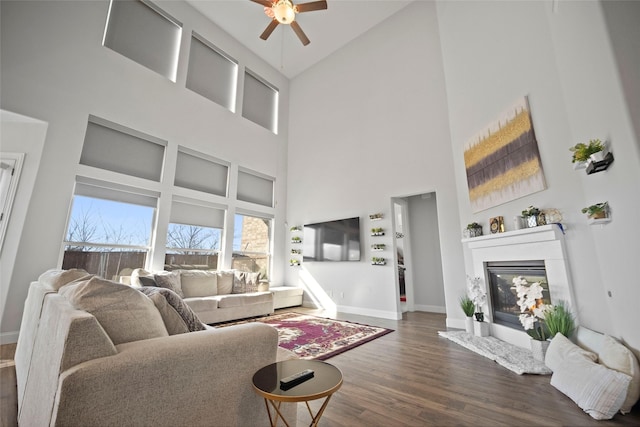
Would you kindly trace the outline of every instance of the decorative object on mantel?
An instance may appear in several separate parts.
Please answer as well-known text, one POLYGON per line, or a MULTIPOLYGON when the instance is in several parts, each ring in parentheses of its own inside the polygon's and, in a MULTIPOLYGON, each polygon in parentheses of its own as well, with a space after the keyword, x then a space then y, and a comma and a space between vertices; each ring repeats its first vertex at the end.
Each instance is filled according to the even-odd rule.
POLYGON ((515 104, 475 135, 467 140, 464 150, 464 160, 468 185, 469 197, 472 210, 475 213, 545 189, 546 185, 538 147, 534 132, 529 109, 528 98, 524 96, 516 101, 515 104))
POLYGON ((516 288, 518 299, 517 303, 520 308, 521 312, 519 319, 528 335, 532 338, 531 343, 531 349, 535 359, 543 361, 549 343, 546 339, 550 337, 547 326, 544 320, 546 312, 552 308, 551 304, 546 304, 543 292, 542 282, 535 282, 530 285, 523 276, 516 276, 512 281, 516 288))
POLYGON ((587 214, 590 223, 602 223, 610 221, 609 208, 608 202, 604 201, 581 209, 581 213, 587 214))
POLYGON ((474 329, 473 316, 475 311, 475 307, 474 303, 468 295, 463 295, 465 296, 460 297, 459 302, 462 309, 465 315, 465 332, 474 334, 474 329))
POLYGON ((473 302, 476 310, 474 314, 475 318, 474 327, 474 332, 476 336, 489 336, 489 324, 484 322, 484 318, 483 307, 487 301, 486 291, 482 285, 482 279, 479 277, 473 277, 467 276, 469 282, 468 287, 468 296, 473 302))
POLYGON ((385 234, 383 228, 379 228, 379 227, 377 228, 371 228, 371 236, 382 236, 385 234))
POLYGON ((375 213, 377 214, 373 214, 369 215, 370 220, 381 220, 383 218, 383 214, 381 213, 375 213))
POLYGON ((482 227, 479 223, 475 222, 468 224, 466 228, 463 231, 463 237, 466 238, 471 238, 479 236, 482 236, 482 227))
POLYGON ((530 228, 546 224, 545 216, 543 212, 538 208, 533 206, 529 206, 529 207, 521 212, 527 227, 530 228))
POLYGON ((542 212, 544 215, 546 224, 562 223, 561 222, 563 218, 563 217, 561 213, 558 209, 552 208, 548 209, 543 209, 542 212))
POLYGON ((385 265, 386 263, 386 262, 385 258, 381 257, 372 257, 371 264, 374 265, 385 265))
POLYGON ((490 218, 490 230, 492 234, 499 233, 501 233, 505 231, 504 224, 504 220, 503 216, 496 216, 498 217, 494 217, 490 218))

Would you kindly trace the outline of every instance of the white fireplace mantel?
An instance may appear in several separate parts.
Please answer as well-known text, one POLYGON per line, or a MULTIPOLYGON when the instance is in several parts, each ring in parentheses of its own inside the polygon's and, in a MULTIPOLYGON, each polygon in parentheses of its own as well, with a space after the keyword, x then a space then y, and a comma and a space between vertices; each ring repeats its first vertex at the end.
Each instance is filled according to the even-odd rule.
MULTIPOLYGON (((473 266, 473 275, 484 279, 485 286, 487 286, 487 278, 485 272, 485 266, 487 262, 544 260, 549 290, 552 304, 563 299, 571 307, 575 307, 571 286, 568 262, 566 255, 563 230, 559 224, 541 226, 465 239, 461 240, 471 251, 473 266)), ((491 307, 485 307, 486 317, 491 324, 491 335, 503 340, 522 347, 529 348, 529 336, 523 331, 492 323, 492 312, 491 307)))

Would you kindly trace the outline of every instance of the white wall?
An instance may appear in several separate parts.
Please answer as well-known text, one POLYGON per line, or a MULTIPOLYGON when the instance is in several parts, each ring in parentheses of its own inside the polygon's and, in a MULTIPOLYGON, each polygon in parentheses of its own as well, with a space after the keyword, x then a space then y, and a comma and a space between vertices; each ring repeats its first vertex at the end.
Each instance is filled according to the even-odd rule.
MULTIPOLYGON (((640 334, 637 329, 640 319, 637 303, 640 299, 640 290, 634 265, 640 257, 640 250, 637 244, 640 234, 635 219, 640 206, 638 146, 629 118, 600 5, 595 2, 557 2, 555 12, 551 2, 515 2, 462 1, 437 3, 448 97, 449 115, 461 225, 477 220, 486 226, 490 217, 500 215, 511 218, 529 205, 561 209, 567 229, 566 241, 580 323, 588 327, 620 337, 636 349, 640 349, 640 334), (528 95, 547 185, 546 190, 473 215, 469 203, 462 155, 464 142, 522 95, 528 95), (569 146, 597 138, 610 141, 616 160, 608 171, 589 176, 572 168, 569 146), (612 206, 613 222, 605 226, 589 226, 580 211, 581 207, 607 200, 612 206)), ((628 51, 632 58, 637 58, 637 52, 628 51)))
MULTIPOLYGON (((436 191, 445 286, 453 293, 464 291, 465 283, 459 226, 458 211, 446 107, 445 78, 443 72, 435 4, 431 2, 415 2, 303 74, 291 81, 288 199, 287 220, 291 226, 343 217, 361 216, 363 259, 358 263, 305 263, 299 268, 290 268, 285 280, 290 284, 313 282, 326 291, 331 290, 338 310, 394 318, 400 317, 393 263, 382 266, 370 266, 372 239, 367 235, 371 225, 368 214, 383 212, 386 218, 374 224, 391 230, 390 198, 436 191)), ((457 305, 457 296, 447 298, 447 311, 453 311, 457 305)), ((384 243, 392 248, 392 236, 387 233, 384 243)), ((384 257, 393 256, 388 250, 384 257)))
MULTIPOLYGON (((119 175, 78 165, 88 117, 92 114, 168 141, 165 180, 160 183, 147 183, 140 179, 118 176, 117 180, 132 185, 150 186, 161 192, 161 204, 172 196, 171 177, 178 144, 231 162, 232 171, 242 166, 276 178, 275 234, 276 240, 275 255, 279 257, 272 272, 272 280, 282 283, 284 226, 282 219, 286 202, 286 152, 288 120, 288 81, 278 72, 264 63, 185 3, 169 1, 160 2, 163 9, 183 23, 184 30, 177 82, 172 82, 111 50, 101 46, 109 1, 1 1, 2 68, 1 72, 2 108, 45 121, 49 124, 41 161, 19 243, 4 248, 15 253, 15 263, 5 268, 3 259, 3 289, 8 289, 3 304, 1 333, 15 333, 19 328, 23 304, 29 283, 46 270, 60 266, 63 236, 76 173, 87 172, 110 179, 119 175), (276 135, 185 88, 188 48, 192 29, 240 61, 241 80, 245 65, 280 89, 280 134, 276 135)), ((233 210, 242 204, 228 199, 229 208, 233 210)))

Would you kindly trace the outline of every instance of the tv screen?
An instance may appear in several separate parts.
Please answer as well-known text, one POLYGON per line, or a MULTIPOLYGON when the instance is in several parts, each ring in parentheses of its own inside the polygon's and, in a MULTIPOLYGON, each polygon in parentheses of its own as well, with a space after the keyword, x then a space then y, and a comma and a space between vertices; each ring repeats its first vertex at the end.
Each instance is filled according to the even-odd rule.
POLYGON ((303 244, 303 261, 360 261, 360 224, 359 217, 338 220, 304 225, 303 244))

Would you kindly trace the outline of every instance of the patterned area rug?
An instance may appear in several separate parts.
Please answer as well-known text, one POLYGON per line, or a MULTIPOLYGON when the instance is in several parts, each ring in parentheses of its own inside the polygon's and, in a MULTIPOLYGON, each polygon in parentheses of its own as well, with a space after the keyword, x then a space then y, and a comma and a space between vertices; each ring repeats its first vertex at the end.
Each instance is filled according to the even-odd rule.
POLYGON ((350 322, 336 320, 292 312, 288 312, 264 317, 226 324, 224 326, 253 322, 260 322, 274 326, 278 330, 280 347, 293 351, 299 358, 306 359, 324 360, 394 331, 389 329, 350 322))
POLYGON ((464 331, 439 331, 438 334, 476 353, 495 361, 502 366, 518 374, 531 374, 550 375, 552 372, 544 363, 533 358, 531 351, 500 340, 494 337, 478 337, 464 331))

